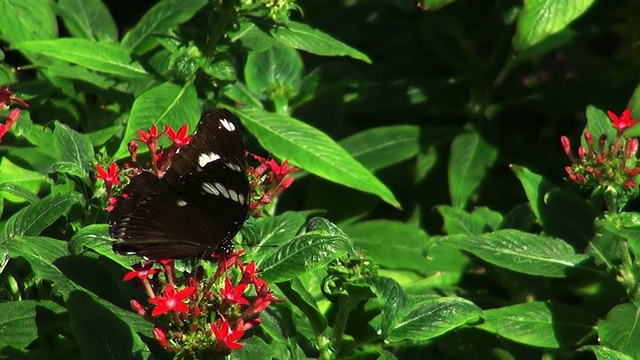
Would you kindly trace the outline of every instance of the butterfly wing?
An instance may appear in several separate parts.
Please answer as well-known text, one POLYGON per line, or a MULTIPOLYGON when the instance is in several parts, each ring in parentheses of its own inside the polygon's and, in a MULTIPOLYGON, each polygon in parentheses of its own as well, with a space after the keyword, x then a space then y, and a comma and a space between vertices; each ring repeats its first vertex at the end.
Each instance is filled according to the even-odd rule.
POLYGON ((149 259, 197 257, 209 253, 226 253, 232 251, 232 239, 242 226, 248 210, 249 198, 249 188, 244 157, 244 146, 237 119, 228 110, 216 110, 202 118, 190 143, 182 148, 172 159, 170 168, 161 180, 146 171, 133 178, 123 192, 110 216, 110 234, 119 241, 112 246, 115 252, 126 254, 138 254, 149 259))
POLYGON ((167 182, 174 183, 180 178, 203 170, 207 164, 218 161, 222 161, 229 165, 238 165, 246 179, 245 149, 238 119, 232 113, 225 109, 216 109, 202 117, 191 140, 188 145, 179 149, 177 153, 173 156, 171 164, 164 177, 167 182))
POLYGON ((194 203, 190 204, 183 196, 169 188, 168 184, 151 173, 143 172, 132 179, 119 198, 114 209, 110 214, 110 233, 112 237, 120 241, 113 244, 113 251, 122 254, 137 254, 150 259, 177 258, 196 256, 204 250, 199 234, 194 231, 199 226, 208 225, 194 203))

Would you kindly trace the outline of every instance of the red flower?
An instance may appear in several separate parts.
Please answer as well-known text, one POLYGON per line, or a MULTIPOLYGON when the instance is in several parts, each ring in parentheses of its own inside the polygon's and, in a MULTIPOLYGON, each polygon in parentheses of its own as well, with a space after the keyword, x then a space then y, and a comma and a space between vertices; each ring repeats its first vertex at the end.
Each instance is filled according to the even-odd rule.
POLYGON ((181 126, 177 133, 175 130, 168 125, 165 125, 165 132, 167 132, 168 136, 175 146, 180 147, 188 144, 192 137, 187 135, 188 129, 188 125, 184 124, 186 125, 181 126))
POLYGON ((231 349, 238 349, 243 347, 242 344, 237 342, 244 334, 245 331, 243 327, 244 325, 242 320, 238 320, 236 325, 236 329, 232 331, 229 322, 225 319, 219 318, 216 322, 212 324, 212 329, 220 347, 231 349))
POLYGON ((263 280, 255 276, 256 270, 256 266, 254 262, 252 262, 244 268, 243 271, 241 282, 246 284, 250 283, 254 284, 255 287, 258 288, 266 284, 267 283, 263 280))
POLYGON ((120 172, 117 167, 117 164, 114 162, 109 166, 108 171, 101 166, 96 163, 95 168, 99 175, 96 175, 96 179, 104 179, 105 183, 108 188, 113 185, 117 185, 121 183, 118 178, 120 172))
POLYGON ((630 127, 636 124, 639 120, 631 119, 631 110, 626 108, 620 117, 619 117, 609 110, 607 113, 613 123, 614 128, 618 129, 618 134, 621 134, 625 130, 630 127))
POLYGON ((123 278, 123 281, 129 281, 135 278, 144 279, 148 279, 149 276, 159 273, 160 270, 152 268, 154 264, 152 261, 144 265, 138 264, 133 265, 133 271, 128 272, 123 278))
POLYGON ((271 169, 276 176, 276 178, 281 179, 285 177, 287 175, 297 170, 299 169, 295 167, 288 168, 288 160, 284 160, 280 166, 275 160, 271 159, 268 164, 271 169))
POLYGON ((111 211, 112 211, 115 206, 115 205, 117 202, 117 198, 112 196, 108 198, 109 205, 106 206, 105 209, 106 210, 110 212, 111 211))
POLYGON ((138 301, 134 299, 133 298, 130 302, 130 305, 135 312, 139 315, 143 317, 146 317, 146 311, 143 305, 138 301))
POLYGON ((234 288, 229 278, 225 278, 225 284, 224 289, 221 290, 221 294, 225 301, 231 304, 235 303, 245 305, 249 305, 249 301, 242 296, 248 284, 240 284, 235 287, 234 288))
POLYGON ((153 332, 156 339, 164 349, 168 347, 167 339, 166 338, 166 334, 164 330, 160 328, 154 327, 153 332))
POLYGON ((16 97, 10 96, 14 94, 13 93, 9 88, 5 87, 4 88, 0 88, 0 108, 4 107, 5 106, 9 106, 12 102, 16 102, 25 107, 30 107, 27 103, 20 99, 16 97))
POLYGON ((140 137, 140 141, 149 145, 151 144, 155 144, 160 137, 166 132, 166 130, 160 133, 158 133, 157 125, 153 124, 150 128, 148 133, 142 130, 138 130, 138 133, 140 137))
MULTIPOLYGON (((7 120, 5 124, 0 124, 0 142, 2 138, 7 132, 8 132, 13 125, 18 119, 20 115, 20 109, 12 109, 9 114, 7 118, 7 120)), ((2 101, 1 98, 0 101, 2 101)))
POLYGON ((163 296, 149 299, 149 303, 157 306, 152 311, 151 315, 155 317, 171 311, 186 313, 188 311, 188 307, 183 301, 193 294, 196 289, 193 287, 188 287, 181 290, 176 293, 174 286, 166 285, 163 291, 163 296))
POLYGON ((239 257, 245 250, 239 250, 228 254, 214 254, 213 257, 218 259, 219 257, 217 270, 215 276, 214 274, 214 279, 217 279, 229 269, 234 264, 242 268, 242 262, 239 257))

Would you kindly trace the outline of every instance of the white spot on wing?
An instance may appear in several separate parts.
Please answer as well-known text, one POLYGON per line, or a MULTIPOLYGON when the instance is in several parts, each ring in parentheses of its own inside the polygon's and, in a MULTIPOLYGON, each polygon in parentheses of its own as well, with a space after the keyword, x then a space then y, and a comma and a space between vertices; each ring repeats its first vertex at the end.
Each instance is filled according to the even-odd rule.
POLYGON ((232 163, 225 163, 226 166, 230 169, 238 172, 242 172, 242 170, 240 166, 236 164, 232 163))
POLYGON ((200 168, 203 168, 208 164, 219 159, 220 159, 220 155, 217 154, 213 152, 209 152, 211 153, 205 153, 201 154, 198 158, 198 164, 200 168))
POLYGON ((182 207, 187 205, 187 202, 181 199, 179 199, 176 204, 178 205, 176 206, 182 207))
POLYGON ((238 202, 242 204, 243 202, 244 204, 244 196, 245 195, 241 194, 236 195, 238 196, 238 202))
POLYGON ((220 122, 226 130, 230 131, 235 131, 236 128, 234 124, 228 120, 226 119, 220 119, 220 122))
POLYGON ((223 186, 223 185, 219 183, 215 183, 215 186, 219 191, 225 198, 229 198, 229 194, 227 188, 223 186))
POLYGON ((202 185, 203 190, 208 193, 210 194, 217 195, 215 196, 220 195, 220 193, 217 188, 210 183, 204 182, 202 185))
POLYGON ((238 195, 235 190, 229 189, 229 193, 230 199, 234 201, 234 202, 238 202, 238 195))

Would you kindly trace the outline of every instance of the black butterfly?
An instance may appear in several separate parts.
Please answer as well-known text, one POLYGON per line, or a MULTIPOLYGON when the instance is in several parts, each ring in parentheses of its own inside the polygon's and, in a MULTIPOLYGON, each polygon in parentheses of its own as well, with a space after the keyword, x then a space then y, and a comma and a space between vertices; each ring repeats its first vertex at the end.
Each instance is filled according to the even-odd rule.
POLYGON ((143 172, 131 179, 110 214, 110 235, 118 241, 113 246, 114 251, 121 254, 137 254, 149 259, 183 258, 230 253, 233 248, 232 239, 242 226, 248 210, 249 198, 249 184, 246 174, 245 151, 238 119, 227 110, 217 109, 202 117, 190 142, 173 156, 170 167, 161 179, 150 172, 143 172))

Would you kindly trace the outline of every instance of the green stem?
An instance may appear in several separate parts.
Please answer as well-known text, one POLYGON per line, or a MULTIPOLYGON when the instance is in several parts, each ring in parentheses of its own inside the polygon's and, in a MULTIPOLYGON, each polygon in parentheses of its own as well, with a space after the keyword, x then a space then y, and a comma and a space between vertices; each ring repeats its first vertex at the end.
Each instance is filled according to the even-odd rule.
POLYGON ((219 16, 218 20, 210 34, 203 49, 203 54, 207 59, 208 63, 212 61, 216 46, 225 33, 227 26, 235 17, 234 9, 236 4, 236 0, 221 0, 222 7, 219 10, 219 16))
POLYGON ((351 301, 351 299, 347 297, 340 297, 337 316, 333 328, 333 332, 331 336, 331 343, 333 348, 339 354, 342 346, 342 341, 348 318, 350 312, 353 308, 355 306, 356 302, 351 301))
POLYGON ((619 243, 621 251, 621 258, 622 264, 621 275, 623 283, 628 294, 634 302, 640 299, 640 293, 638 287, 638 281, 636 277, 636 274, 631 256, 629 252, 629 248, 625 240, 621 240, 619 243))

